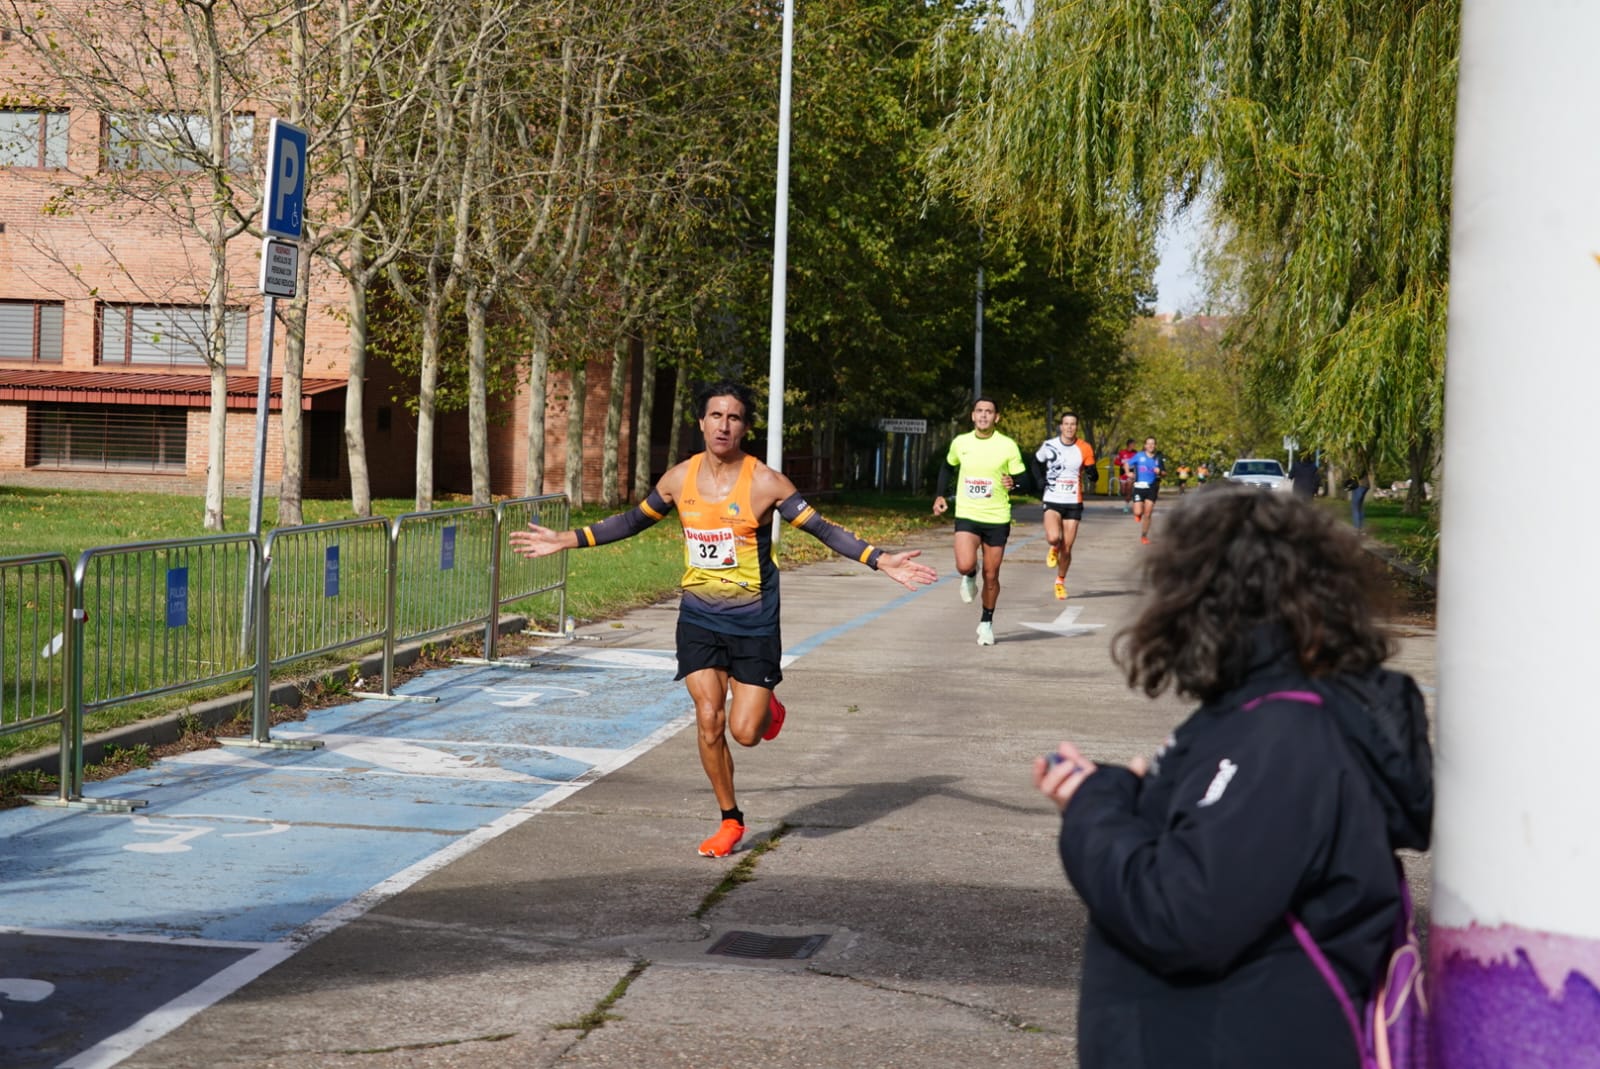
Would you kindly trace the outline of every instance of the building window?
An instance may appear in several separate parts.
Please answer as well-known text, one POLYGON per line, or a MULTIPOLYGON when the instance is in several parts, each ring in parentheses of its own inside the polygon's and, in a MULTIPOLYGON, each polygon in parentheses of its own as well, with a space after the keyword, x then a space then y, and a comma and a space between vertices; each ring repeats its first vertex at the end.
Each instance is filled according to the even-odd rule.
MULTIPOLYGON (((100 364, 175 367, 208 367, 207 310, 204 306, 104 305, 100 307, 100 337, 98 357, 100 364)), ((243 309, 228 309, 225 314, 226 366, 243 368, 246 363, 246 338, 248 315, 243 309)))
MULTIPOLYGON (((212 141, 211 123, 206 117, 192 113, 156 113, 143 115, 113 114, 106 119, 106 153, 108 165, 114 168, 172 173, 197 172, 210 162, 212 141)), ((225 165, 229 171, 247 173, 254 167, 254 114, 243 113, 229 116, 223 144, 225 165)))
POLYGON ((82 404, 62 405, 41 404, 28 406, 27 462, 29 466, 100 471, 127 471, 178 474, 185 473, 187 409, 175 407, 82 404))
POLYGON ((63 168, 67 166, 68 135, 68 116, 66 111, 49 111, 0 109, 0 166, 38 168, 63 168))
POLYGON ((59 302, 0 301, 0 360, 60 364, 63 358, 63 304, 59 302))

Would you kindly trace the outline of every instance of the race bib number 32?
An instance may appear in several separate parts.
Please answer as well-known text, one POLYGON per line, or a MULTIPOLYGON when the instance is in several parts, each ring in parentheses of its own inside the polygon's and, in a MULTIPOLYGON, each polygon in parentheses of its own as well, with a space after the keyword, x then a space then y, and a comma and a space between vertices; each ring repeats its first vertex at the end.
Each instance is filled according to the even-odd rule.
POLYGON ((716 529, 685 529, 689 566, 704 569, 731 569, 737 566, 735 537, 731 528, 716 529))

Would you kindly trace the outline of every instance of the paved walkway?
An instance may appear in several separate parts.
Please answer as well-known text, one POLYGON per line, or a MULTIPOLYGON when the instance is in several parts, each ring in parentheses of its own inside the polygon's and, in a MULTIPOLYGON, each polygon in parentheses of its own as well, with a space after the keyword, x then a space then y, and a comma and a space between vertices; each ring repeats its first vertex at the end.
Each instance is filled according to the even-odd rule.
MULTIPOLYGON (((664 696, 656 717, 579 744, 563 715, 486 727, 478 709, 511 670, 454 668, 415 681, 444 699, 437 704, 315 714, 302 729, 324 736, 335 759, 312 759, 292 789, 314 812, 287 812, 285 770, 254 778, 268 820, 351 829, 372 820, 395 852, 382 879, 369 846, 280 858, 301 890, 253 930, 226 908, 176 941, 148 935, 102 991, 107 1003, 82 1007, 80 1040, 58 1063, 170 1069, 501 1066, 562 1067, 1071 1066, 1084 913, 1064 881, 1054 849, 1056 818, 1029 786, 1028 761, 1066 735, 1109 761, 1153 750, 1184 711, 1175 699, 1151 702, 1129 692, 1108 657, 1109 637, 1136 609, 1137 531, 1115 503, 1089 505, 1063 605, 1052 599, 1036 508, 1014 529, 992 649, 974 645, 977 606, 958 601, 946 536, 923 543, 944 579, 917 595, 842 560, 784 574, 787 724, 780 739, 734 756, 751 835, 734 858, 711 861, 693 851, 716 821, 679 683, 642 681, 664 696), (95 1013, 139 994, 172 955, 230 948, 198 988, 167 993, 110 1036, 95 1013), (430 778, 431 794, 416 793, 393 751, 370 740, 401 737, 437 766, 442 751, 479 776, 430 778), (351 815, 351 781, 403 783, 377 816, 351 815), (744 950, 815 949, 807 959, 770 959, 711 952, 731 932, 744 950), (344 897, 330 906, 312 892, 337 882, 344 897)), ((545 682, 670 651, 675 606, 642 609, 551 652, 545 682)), ((40 1054, 6 1044, 51 1003, 18 981, 42 979, 25 952, 0 940, 0 1063, 25 1066, 40 1054)), ((239 880, 111 882, 99 898, 155 894, 135 914, 236 894, 239 880)), ((576 719, 652 705, 616 677, 593 677, 560 709, 576 719)), ((62 829, 51 845, 63 874, 114 868, 79 839, 62 829)), ((1432 633, 1410 632, 1397 663, 1433 683, 1432 633)), ((187 780, 191 796, 207 794, 204 765, 160 765, 138 789, 187 780)), ((31 820, 0 813, 0 851, 31 820)), ((73 930, 70 914, 11 925, 73 930)), ((11 919, 31 901, 5 887, 11 919)), ((153 804, 149 819, 173 821, 174 810, 153 804)), ((210 774, 245 779, 237 767, 218 764, 210 774)))

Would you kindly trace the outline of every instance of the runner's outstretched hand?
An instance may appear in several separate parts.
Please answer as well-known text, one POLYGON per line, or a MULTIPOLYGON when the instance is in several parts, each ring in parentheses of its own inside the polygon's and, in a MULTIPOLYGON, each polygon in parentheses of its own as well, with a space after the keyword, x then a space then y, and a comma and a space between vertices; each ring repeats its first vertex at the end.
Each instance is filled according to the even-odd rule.
POLYGON ((571 540, 573 544, 568 546, 567 532, 560 532, 530 523, 527 530, 514 530, 509 535, 509 543, 512 550, 523 557, 534 558, 546 556, 567 548, 575 548, 575 538, 571 540))
POLYGON ((878 560, 878 570, 910 590, 915 590, 919 587, 931 584, 937 580, 937 573, 932 567, 913 560, 921 554, 921 550, 910 550, 897 553, 883 553, 878 560))

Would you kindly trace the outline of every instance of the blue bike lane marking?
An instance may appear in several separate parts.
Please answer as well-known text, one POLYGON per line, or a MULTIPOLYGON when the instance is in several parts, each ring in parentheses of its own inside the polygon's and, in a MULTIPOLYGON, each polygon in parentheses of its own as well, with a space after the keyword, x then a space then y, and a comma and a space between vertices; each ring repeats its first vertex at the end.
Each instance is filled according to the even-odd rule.
POLYGON ((326 746, 313 752, 204 749, 90 787, 94 797, 148 799, 149 809, 132 815, 22 808, 0 813, 0 871, 7 906, 0 930, 0 1062, 9 1068, 110 1066, 256 977, 317 938, 654 747, 690 722, 673 654, 652 651, 563 649, 541 655, 534 668, 461 667, 433 670, 400 689, 406 694, 438 696, 438 705, 367 700, 312 711, 304 723, 278 726, 278 736, 316 735, 326 746))

